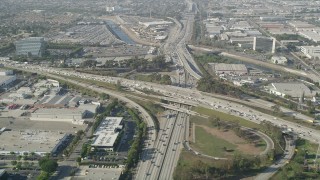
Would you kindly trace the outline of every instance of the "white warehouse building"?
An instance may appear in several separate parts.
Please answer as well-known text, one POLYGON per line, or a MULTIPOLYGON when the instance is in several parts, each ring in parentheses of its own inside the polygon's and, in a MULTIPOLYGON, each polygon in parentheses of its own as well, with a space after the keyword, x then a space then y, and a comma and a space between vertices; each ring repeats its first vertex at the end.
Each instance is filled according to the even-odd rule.
POLYGON ((284 97, 287 95, 295 98, 299 98, 304 94, 305 97, 311 97, 315 95, 315 92, 312 92, 307 86, 302 83, 272 83, 266 88, 268 89, 270 94, 273 94, 279 96, 284 97))
POLYGON ((312 58, 320 58, 320 46, 301 46, 300 49, 303 54, 307 57, 311 59, 312 58))
POLYGON ((51 108, 49 109, 39 109, 32 113, 31 114, 30 120, 39 121, 48 121, 65 122, 69 122, 75 124, 82 124, 84 123, 84 119, 83 119, 86 115, 86 110, 76 109, 63 109, 55 108, 51 108))

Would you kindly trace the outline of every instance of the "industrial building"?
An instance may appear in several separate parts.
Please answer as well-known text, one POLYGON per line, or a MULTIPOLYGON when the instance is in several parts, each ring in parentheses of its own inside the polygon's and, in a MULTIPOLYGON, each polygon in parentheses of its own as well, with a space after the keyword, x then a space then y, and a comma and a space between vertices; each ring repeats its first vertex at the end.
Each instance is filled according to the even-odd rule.
POLYGON ((139 24, 143 25, 147 28, 161 25, 161 26, 173 24, 173 22, 169 21, 154 21, 150 22, 139 22, 139 24))
POLYGON ((236 44, 239 43, 249 43, 253 44, 253 42, 254 38, 252 37, 245 37, 241 38, 230 38, 230 43, 236 44))
POLYGON ((22 130, 16 131, 5 131, 0 134, 1 139, 0 150, 0 155, 11 155, 11 152, 13 152, 17 155, 24 155, 24 153, 29 153, 33 152, 40 156, 44 156, 49 153, 54 154, 58 152, 61 146, 67 139, 69 135, 64 133, 48 131, 34 130, 22 130))
POLYGON ((300 35, 308 39, 317 43, 320 42, 320 36, 319 32, 313 31, 302 31, 298 33, 300 35))
POLYGON ((114 149, 115 144, 119 134, 119 131, 121 131, 123 127, 122 123, 123 117, 106 117, 101 123, 93 135, 95 136, 95 138, 92 144, 90 145, 94 148, 102 149, 110 151, 113 151, 114 149))
POLYGON ((306 97, 312 97, 315 93, 312 92, 307 86, 302 83, 271 83, 268 87, 267 85, 267 89, 271 95, 272 94, 283 97, 287 96, 285 95, 290 96, 295 98, 299 98, 303 95, 306 97))
POLYGON ((22 55, 40 57, 43 55, 45 48, 45 42, 43 37, 29 37, 16 42, 15 44, 16 48, 16 54, 18 55, 22 55))
POLYGON ((286 65, 288 61, 286 57, 282 56, 274 56, 271 58, 271 62, 275 64, 279 64, 286 65))
POLYGON ((300 49, 303 54, 307 57, 311 59, 312 58, 320 58, 320 46, 301 46, 300 49))
POLYGON ((284 21, 287 19, 285 17, 279 16, 260 16, 260 20, 263 21, 269 21, 267 22, 274 21, 284 21))
POLYGON ((210 63, 210 64, 212 67, 213 71, 217 74, 229 74, 240 75, 244 75, 248 73, 248 71, 245 65, 243 64, 234 64, 216 63, 210 63))
POLYGON ((215 36, 219 35, 223 29, 222 26, 219 26, 215 24, 209 23, 204 24, 206 25, 206 30, 209 37, 212 38, 215 36))
POLYGON ((86 110, 78 109, 69 109, 63 108, 65 109, 51 108, 40 108, 42 109, 37 109, 35 112, 31 113, 31 115, 30 120, 39 121, 50 121, 63 122, 67 122, 75 124, 83 124, 84 122, 84 118, 86 115, 86 110))
POLYGON ((309 22, 297 21, 290 21, 288 24, 294 28, 295 28, 296 31, 307 30, 311 30, 317 26, 307 23, 309 22))

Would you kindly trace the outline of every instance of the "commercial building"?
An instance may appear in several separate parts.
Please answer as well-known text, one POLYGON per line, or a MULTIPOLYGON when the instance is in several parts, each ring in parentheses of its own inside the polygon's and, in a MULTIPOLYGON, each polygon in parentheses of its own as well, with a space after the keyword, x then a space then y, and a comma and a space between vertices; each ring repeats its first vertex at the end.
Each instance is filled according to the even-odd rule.
POLYGON ((310 58, 320 58, 320 46, 301 46, 300 48, 302 53, 307 57, 310 58))
POLYGON ((40 57, 43 55, 45 48, 45 42, 43 37, 29 37, 16 42, 15 44, 16 48, 16 54, 18 55, 22 55, 40 57))
POLYGON ((217 63, 210 63, 210 64, 212 67, 213 71, 217 74, 230 74, 239 75, 243 75, 248 73, 248 71, 245 65, 243 64, 233 64, 217 63))
POLYGON ((272 83, 266 88, 268 89, 270 94, 272 94, 283 97, 287 95, 295 98, 299 98, 304 94, 305 97, 312 97, 315 93, 312 92, 307 86, 302 83, 272 83))
POLYGON ((65 122, 69 122, 75 124, 82 124, 84 123, 84 119, 83 119, 86 115, 86 110, 76 109, 72 109, 60 108, 62 109, 54 108, 50 108, 44 109, 46 108, 41 108, 32 113, 31 114, 30 120, 39 121, 48 121, 65 122))
POLYGON ((280 64, 284 65, 287 64, 288 61, 286 57, 282 56, 273 56, 271 59, 272 63, 276 64, 280 64))
POLYGON ((119 130, 120 132, 123 127, 122 122, 123 118, 121 117, 106 117, 101 123, 93 135, 95 136, 95 138, 92 144, 90 145, 94 148, 102 149, 110 151, 113 151, 117 139, 119 135, 119 130))

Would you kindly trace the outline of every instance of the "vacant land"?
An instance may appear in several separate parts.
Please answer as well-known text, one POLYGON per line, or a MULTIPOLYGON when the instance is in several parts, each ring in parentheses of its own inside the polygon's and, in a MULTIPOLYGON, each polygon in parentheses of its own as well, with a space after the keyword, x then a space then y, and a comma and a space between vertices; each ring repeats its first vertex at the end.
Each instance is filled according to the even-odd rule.
POLYGON ((265 147, 265 143, 262 142, 256 145, 254 143, 250 143, 236 135, 232 130, 220 130, 216 128, 211 128, 207 126, 203 125, 196 125, 195 129, 195 133, 196 141, 191 145, 194 149, 204 154, 216 157, 225 157, 232 156, 236 152, 251 155, 258 155, 265 147))
POLYGON ((204 129, 203 127, 197 126, 195 131, 196 135, 196 142, 193 144, 192 145, 194 148, 196 150, 207 155, 213 156, 216 157, 223 157, 228 154, 227 153, 224 149, 226 148, 232 150, 234 150, 237 146, 221 138, 215 136, 208 132, 206 131, 209 129, 204 129))

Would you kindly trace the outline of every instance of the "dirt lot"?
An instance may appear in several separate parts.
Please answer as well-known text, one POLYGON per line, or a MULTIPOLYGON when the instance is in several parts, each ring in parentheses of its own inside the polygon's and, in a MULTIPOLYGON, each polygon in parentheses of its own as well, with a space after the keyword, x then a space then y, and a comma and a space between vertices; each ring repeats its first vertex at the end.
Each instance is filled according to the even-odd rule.
POLYGON ((238 150, 246 154, 259 155, 262 151, 259 147, 255 147, 255 145, 253 144, 248 143, 247 141, 237 136, 232 130, 226 131, 220 130, 215 128, 211 128, 203 125, 196 125, 202 128, 207 132, 211 134, 216 137, 223 139, 228 142, 233 144, 236 145, 238 150))

